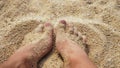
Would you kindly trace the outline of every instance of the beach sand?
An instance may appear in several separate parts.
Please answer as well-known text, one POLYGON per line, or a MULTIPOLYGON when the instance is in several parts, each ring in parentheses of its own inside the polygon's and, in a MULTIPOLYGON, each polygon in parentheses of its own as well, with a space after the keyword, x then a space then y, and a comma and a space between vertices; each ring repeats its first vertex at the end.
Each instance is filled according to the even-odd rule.
MULTIPOLYGON (((73 23, 82 34, 86 35, 88 40, 87 42, 88 46, 87 45, 89 59, 90 58, 98 67, 99 68, 120 68, 120 19, 120 0, 0 0, 0 63, 4 62, 11 55, 20 47, 36 39, 39 39, 41 35, 37 35, 34 33, 34 29, 40 24, 42 23, 49 22, 56 26, 59 20, 65 20, 69 23, 73 23)), ((40 61, 38 65, 39 68, 63 68, 63 63, 64 63, 61 57, 54 47, 53 50, 41 60, 40 61)), ((70 36, 72 40, 73 40, 82 46, 81 41, 77 39, 78 38, 74 36, 70 36)))

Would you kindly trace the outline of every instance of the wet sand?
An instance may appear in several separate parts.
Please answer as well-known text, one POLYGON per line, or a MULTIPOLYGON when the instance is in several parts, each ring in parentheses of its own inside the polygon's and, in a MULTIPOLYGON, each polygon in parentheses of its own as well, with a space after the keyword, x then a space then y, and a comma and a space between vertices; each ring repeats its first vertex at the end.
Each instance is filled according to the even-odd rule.
MULTIPOLYGON (((99 68, 120 68, 120 20, 120 1, 118 0, 51 0, 4 0, 0 0, 0 61, 1 63, 6 60, 9 56, 13 54, 15 50, 27 43, 33 41, 31 40, 37 39, 38 35, 34 34, 34 30, 37 26, 38 24, 46 22, 51 22, 54 26, 59 20, 63 19, 69 22, 70 23, 74 23, 74 25, 78 28, 80 32, 88 37, 88 41, 87 44, 89 45, 88 48, 89 51, 88 54, 90 58, 98 67, 99 68)), ((39 68, 62 68, 63 64, 64 63, 59 54, 54 48, 39 64, 39 68)), ((72 40, 73 40, 79 44, 82 45, 80 40, 77 40, 77 38, 73 36, 70 36, 72 40)))

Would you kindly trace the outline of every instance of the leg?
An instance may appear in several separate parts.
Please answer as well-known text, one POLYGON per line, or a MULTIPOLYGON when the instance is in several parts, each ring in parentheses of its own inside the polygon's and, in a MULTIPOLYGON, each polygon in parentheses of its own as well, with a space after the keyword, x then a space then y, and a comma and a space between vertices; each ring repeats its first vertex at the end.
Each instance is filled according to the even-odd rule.
MULTIPOLYGON (((91 62, 86 53, 78 44, 68 38, 67 35, 66 30, 65 30, 67 25, 69 25, 65 22, 67 21, 62 20, 58 25, 58 26, 55 31, 56 35, 56 47, 57 49, 60 53, 64 59, 65 64, 64 65, 65 68, 96 68, 96 66, 91 62)), ((82 40, 84 44, 86 41, 86 40, 85 36, 82 36, 83 39, 82 40)), ((77 32, 72 29, 74 27, 70 27, 70 31, 77 32)), ((76 34, 75 32, 74 34, 76 34)))
POLYGON ((0 68, 37 68, 37 63, 44 55, 50 51, 52 47, 52 43, 53 37, 52 38, 53 33, 53 29, 51 24, 47 23, 45 24, 44 25, 44 31, 41 27, 37 27, 37 29, 39 32, 36 33, 39 33, 41 31, 39 30, 43 30, 44 33, 42 37, 41 38, 41 39, 34 41, 33 42, 22 47, 15 52, 7 61, 0 65, 0 68))

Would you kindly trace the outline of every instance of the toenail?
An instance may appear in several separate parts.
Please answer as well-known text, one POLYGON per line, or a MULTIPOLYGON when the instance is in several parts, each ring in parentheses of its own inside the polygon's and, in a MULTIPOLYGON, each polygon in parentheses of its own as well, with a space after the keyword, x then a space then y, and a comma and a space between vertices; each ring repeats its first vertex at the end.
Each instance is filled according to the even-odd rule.
POLYGON ((51 26, 51 24, 49 23, 45 23, 45 27, 51 26))
POLYGON ((61 23, 66 25, 67 24, 65 20, 60 20, 60 24, 61 23))

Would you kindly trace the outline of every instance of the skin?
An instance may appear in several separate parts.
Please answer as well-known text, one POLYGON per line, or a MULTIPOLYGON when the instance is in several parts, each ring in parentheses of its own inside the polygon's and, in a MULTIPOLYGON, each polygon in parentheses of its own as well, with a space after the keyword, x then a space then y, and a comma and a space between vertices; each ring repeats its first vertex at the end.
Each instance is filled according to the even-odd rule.
POLYGON ((52 47, 53 41, 52 43, 53 37, 52 38, 53 34, 53 28, 51 24, 50 23, 46 23, 45 25, 44 23, 44 29, 42 29, 43 28, 39 26, 35 29, 37 29, 36 32, 39 33, 41 32, 41 29, 43 33, 44 32, 41 38, 41 39, 33 41, 33 42, 28 44, 24 46, 19 49, 18 48, 18 52, 17 50, 11 57, 9 57, 7 61, 0 65, 0 68, 37 68, 37 62, 46 54, 52 49, 52 47))
MULTIPOLYGON (((65 65, 64 63, 64 68, 97 68, 91 61, 88 57, 86 53, 78 44, 71 40, 67 37, 67 31, 66 29, 68 24, 67 24, 65 20, 61 20, 58 25, 55 31, 56 33, 56 47, 57 49, 60 53, 64 59, 65 65)), ((80 32, 76 33, 75 34, 76 30, 72 29, 73 30, 69 29, 67 30, 72 32, 73 32, 73 34, 83 37, 82 38, 81 42, 82 40, 85 45, 86 41, 86 37, 80 34, 81 35, 78 35, 79 33, 80 32)), ((74 28, 72 27, 74 26, 70 27, 68 28, 74 28)))
MULTIPOLYGON (((36 41, 33 41, 33 42, 22 47, 17 51, 10 57, 9 58, 7 61, 0 65, 0 68, 37 68, 37 62, 45 55, 51 50, 53 42, 52 43, 53 37, 53 28, 51 24, 47 23, 44 24, 44 29, 40 27, 37 27, 37 31, 38 33, 42 31, 43 33, 44 31, 44 33, 41 39, 36 41)), ((61 20, 58 25, 58 27, 54 29, 54 31, 56 35, 56 40, 55 45, 56 43, 56 48, 58 51, 62 56, 64 60, 65 64, 64 63, 64 68, 97 68, 90 60, 84 50, 80 47, 79 46, 78 44, 71 40, 67 37, 66 38, 66 33, 65 29, 67 25, 66 21, 62 20, 61 20)), ((83 43, 87 42, 86 41, 86 37, 85 36, 79 35, 80 36, 83 38, 83 43)), ((69 31, 71 31, 75 34, 76 34, 75 32, 77 31, 73 30, 70 29, 74 27, 68 27, 70 28, 69 31)))

